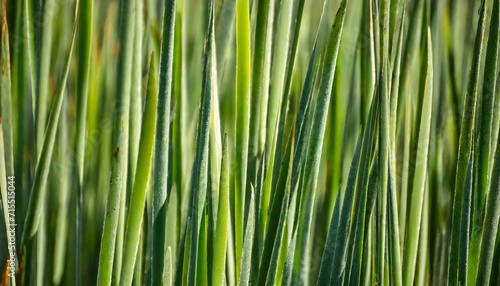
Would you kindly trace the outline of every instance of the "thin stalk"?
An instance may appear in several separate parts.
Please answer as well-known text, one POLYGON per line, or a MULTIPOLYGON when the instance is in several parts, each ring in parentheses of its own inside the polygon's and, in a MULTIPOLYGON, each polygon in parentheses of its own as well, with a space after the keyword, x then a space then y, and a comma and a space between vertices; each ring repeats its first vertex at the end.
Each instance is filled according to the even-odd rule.
MULTIPOLYGON (((141 137, 138 157, 137 170, 134 181, 134 185, 131 196, 127 217, 124 248, 124 255, 121 273, 120 284, 125 285, 131 285, 133 277, 133 271, 139 244, 144 209, 146 200, 147 186, 149 179, 153 149, 156 123, 155 121, 158 96, 154 60, 151 60, 149 74, 148 87, 144 117, 141 132, 141 137)), ((152 55, 151 59, 155 59, 152 55)))
POLYGON ((241 264, 241 258, 243 246, 243 227, 245 208, 245 196, 247 173, 248 150, 250 127, 250 107, 251 103, 250 88, 251 69, 250 62, 251 58, 250 47, 250 13, 248 0, 237 0, 236 7, 236 64, 237 68, 236 75, 236 104, 235 109, 236 113, 235 140, 236 145, 235 150, 236 154, 235 161, 235 215, 236 267, 236 273, 240 273, 239 265, 241 264))
POLYGON ((117 235, 119 233, 120 217, 124 215, 124 193, 126 186, 126 171, 128 152, 130 91, 132 68, 133 36, 133 0, 122 0, 121 5, 120 26, 121 24, 120 37, 121 46, 118 61, 116 84, 117 84, 116 99, 112 146, 113 156, 111 163, 111 174, 105 218, 101 243, 97 281, 97 285, 111 285, 112 275, 117 280, 115 269, 113 267, 116 252, 121 252, 122 248, 116 249, 117 235))
POLYGON ((161 283, 163 275, 165 257, 164 248, 165 241, 166 209, 168 204, 169 190, 167 189, 169 172, 168 173, 169 159, 169 154, 168 149, 170 141, 170 118, 172 85, 175 26, 176 0, 169 0, 164 2, 163 33, 161 48, 158 102, 157 109, 154 162, 154 183, 152 216, 153 224, 152 263, 152 284, 157 285, 161 283))

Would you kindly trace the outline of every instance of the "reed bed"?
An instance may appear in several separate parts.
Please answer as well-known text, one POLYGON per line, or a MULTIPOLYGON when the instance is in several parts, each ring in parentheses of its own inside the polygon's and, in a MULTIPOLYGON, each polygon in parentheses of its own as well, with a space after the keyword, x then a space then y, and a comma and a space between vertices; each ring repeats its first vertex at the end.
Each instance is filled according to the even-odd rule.
POLYGON ((0 285, 478 285, 500 285, 499 221, 500 217, 500 75, 498 62, 500 14, 500 0, 113 0, 0 0, 0 285))

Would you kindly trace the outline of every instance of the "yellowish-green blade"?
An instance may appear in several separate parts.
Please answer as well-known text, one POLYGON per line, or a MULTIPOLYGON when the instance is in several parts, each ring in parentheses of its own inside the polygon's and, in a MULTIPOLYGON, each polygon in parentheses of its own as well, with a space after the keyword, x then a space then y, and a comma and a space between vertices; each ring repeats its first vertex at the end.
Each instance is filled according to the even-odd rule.
POLYGON ((227 246, 228 226, 230 222, 229 203, 230 175, 229 170, 230 163, 229 161, 228 138, 227 133, 224 138, 221 168, 221 176, 219 192, 219 200, 215 233, 214 246, 214 255, 212 269, 212 285, 223 285, 225 281, 226 251, 227 246))
POLYGON ((413 189, 411 197, 407 237, 404 248, 403 285, 413 284, 417 259, 418 247, 418 243, 422 214, 423 203, 428 166, 428 152, 429 146, 432 105, 433 66, 432 63, 432 46, 430 29, 427 29, 427 40, 422 48, 427 52, 422 62, 426 64, 421 67, 422 74, 425 78, 425 82, 423 88, 420 92, 423 96, 422 108, 422 112, 420 116, 420 125, 418 133, 418 151, 415 166, 415 173, 413 181, 413 189))
MULTIPOLYGON (((150 173, 154 141, 156 122, 156 114, 158 95, 154 61, 151 60, 149 72, 148 87, 144 117, 142 121, 141 136, 137 168, 127 216, 125 237, 124 252, 120 282, 123 286, 132 284, 134 265, 136 262, 136 254, 138 250, 144 209, 146 200, 147 188, 150 173)), ((151 59, 155 58, 152 55, 151 59)))

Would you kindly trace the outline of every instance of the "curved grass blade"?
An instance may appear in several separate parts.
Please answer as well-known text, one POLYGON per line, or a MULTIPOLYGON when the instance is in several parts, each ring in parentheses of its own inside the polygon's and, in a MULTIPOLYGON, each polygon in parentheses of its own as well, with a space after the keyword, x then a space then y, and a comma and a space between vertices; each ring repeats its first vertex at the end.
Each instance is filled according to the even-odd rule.
POLYGON ((490 175, 491 141, 494 105, 494 100, 496 89, 496 77, 498 54, 500 17, 499 1, 493 1, 493 9, 490 22, 488 42, 485 61, 484 76, 481 103, 481 107, 480 126, 477 126, 480 130, 478 149, 478 168, 477 173, 479 177, 477 187, 479 201, 474 206, 478 208, 483 206, 486 197, 490 175))
POLYGON ((137 168, 127 216, 124 249, 124 255, 120 280, 120 284, 125 285, 131 285, 133 277, 133 271, 139 244, 143 215, 146 199, 147 187, 151 166, 152 157, 156 124, 156 113, 158 96, 157 89, 157 82, 155 73, 154 56, 151 56, 146 103, 145 111, 142 126, 137 168))
MULTIPOLYGON (((365 197, 369 196, 368 202, 375 201, 371 196, 374 192, 370 192, 366 196, 364 190, 373 182, 369 181, 371 173, 370 172, 371 158, 377 151, 376 147, 378 142, 375 136, 379 127, 379 120, 377 119, 379 115, 378 100, 380 96, 379 89, 376 89, 371 105, 368 120, 365 128, 363 132, 362 143, 360 154, 360 159, 357 176, 353 185, 352 190, 354 198, 349 207, 349 216, 352 216, 355 220, 348 223, 352 234, 345 238, 345 245, 341 251, 342 256, 347 252, 347 256, 341 260, 342 266, 341 272, 335 274, 331 283, 340 284, 344 278, 346 283, 349 283, 351 267, 352 263, 359 263, 353 261, 355 250, 355 238, 361 239, 356 232, 356 226, 357 220, 356 215, 358 210, 364 203, 365 197)), ((371 202, 368 206, 368 213, 375 206, 371 202)), ((365 225, 360 220, 360 226, 365 225)), ((374 190, 374 186, 369 190, 374 190)), ((360 232, 363 229, 359 228, 360 232)), ((360 266, 355 265, 355 268, 360 266)), ((376 169, 378 173, 380 171, 376 169)))
MULTIPOLYGON (((488 197, 486 201, 486 213, 484 221, 484 229, 482 238, 481 250, 479 258, 476 285, 488 285, 490 281, 491 272, 495 250, 495 246, 500 215, 500 176, 497 174, 500 174, 500 148, 497 147, 494 155, 494 163, 488 197)), ((497 145, 500 146, 500 136, 497 137, 497 145)))
POLYGON ((449 251, 448 268, 448 282, 452 285, 457 284, 457 278, 459 259, 459 245, 460 227, 461 209, 463 197, 463 193, 469 157, 472 151, 472 144, 473 130, 476 114, 477 89, 479 80, 479 75, 480 63, 482 52, 485 27, 485 21, 487 13, 487 3, 492 1, 482 0, 480 8, 480 13, 474 46, 472 64, 464 102, 464 106, 460 131, 459 147, 457 163, 455 186, 455 190, 453 198, 453 212, 452 219, 451 242, 449 251))
POLYGON ((495 135, 493 128, 493 117, 497 78, 497 73, 496 75, 498 56, 500 16, 499 1, 493 1, 493 8, 491 16, 487 48, 485 62, 483 86, 481 101, 481 114, 477 124, 479 124, 477 134, 479 141, 474 152, 477 155, 474 161, 476 166, 474 168, 478 178, 473 196, 472 217, 472 221, 471 230, 472 234, 470 241, 468 263, 468 274, 467 276, 468 284, 472 285, 476 279, 478 267, 478 262, 481 244, 481 238, 483 230, 483 223, 482 219, 489 183, 491 176, 490 172, 492 167, 493 160, 494 142, 491 137, 495 135))
MULTIPOLYGON (((305 149, 307 148, 306 135, 307 133, 306 128, 308 121, 311 108, 311 102, 313 94, 315 75, 317 71, 315 66, 316 52, 319 34, 319 30, 318 29, 310 57, 302 94, 300 99, 299 108, 297 112, 297 117, 295 123, 295 143, 293 157, 293 162, 291 178, 291 191, 290 198, 293 197, 298 187, 299 175, 302 164, 304 160, 305 149)), ((323 4, 320 21, 320 27, 323 20, 326 3, 326 0, 323 4)), ((302 6, 304 1, 301 1, 302 6)), ((291 56, 294 56, 293 52, 291 56)))
POLYGON ((162 43, 161 45, 159 87, 156 125, 154 164, 153 216, 152 275, 152 284, 157 285, 161 283, 163 276, 164 265, 165 257, 164 259, 165 230, 168 199, 168 164, 169 166, 168 150, 170 134, 170 118, 172 83, 175 28, 175 24, 176 0, 169 0, 164 2, 163 32, 162 43))
MULTIPOLYGON (((302 155, 305 145, 305 121, 307 120, 309 112, 309 108, 312 95, 314 73, 315 53, 316 49, 314 47, 310 60, 300 104, 297 116, 295 128, 295 143, 292 172, 291 193, 289 197, 293 194, 298 186, 298 177, 300 169, 300 163, 304 160, 302 155)), ((266 222, 267 226, 267 230, 263 249, 262 253, 258 280, 261 285, 265 283, 267 279, 269 264, 274 249, 276 232, 278 228, 279 224, 276 216, 284 211, 281 209, 289 204, 280 204, 281 199, 283 196, 284 188, 278 187, 275 192, 271 208, 269 220, 266 222)), ((288 161, 285 159, 282 163, 287 165, 288 161)), ((286 152, 291 152, 290 146, 288 147, 286 152)), ((281 172, 282 180, 285 173, 281 172)), ((284 156, 289 158, 290 154, 284 156)))
MULTIPOLYGON (((344 23, 347 5, 348 0, 343 0, 338 10, 329 36, 324 62, 324 67, 316 105, 316 109, 313 115, 312 128, 310 137, 315 139, 310 142, 308 152, 305 163, 305 169, 304 186, 308 191, 304 193, 304 198, 308 197, 310 201, 314 196, 316 190, 320 165, 320 159, 322 151, 323 142, 328 114, 328 109, 331 96, 335 70, 344 23), (312 195, 308 195, 311 191, 312 195)), ((311 220, 304 221, 305 225, 302 229, 310 229, 311 220)), ((308 249, 308 240, 306 240, 302 250, 308 249)))
POLYGON ((306 188, 314 192, 317 186, 319 167, 324 135, 326 127, 327 113, 332 90, 335 69, 345 17, 348 0, 343 0, 341 3, 336 15, 329 38, 324 62, 325 66, 323 71, 321 83, 317 100, 317 104, 312 123, 311 138, 316 138, 310 144, 305 167, 306 173, 305 180, 306 188))
POLYGON ((353 228, 354 234, 354 248, 352 254, 352 264, 346 277, 349 285, 361 285, 361 273, 363 262, 366 259, 363 257, 365 238, 365 228, 366 222, 371 215, 372 206, 374 205, 376 197, 377 185, 379 177, 378 162, 377 158, 375 158, 370 169, 369 177, 366 184, 366 189, 364 186, 360 193, 361 197, 358 200, 358 204, 356 216, 356 224, 353 228))
POLYGON ((266 237, 264 244, 264 251, 261 256, 260 272, 258 276, 258 285, 274 285, 277 279, 280 260, 280 255, 283 245, 283 238, 287 221, 289 205, 290 188, 287 186, 290 161, 290 156, 292 151, 291 146, 292 142, 290 134, 280 170, 280 174, 278 179, 275 196, 273 199, 272 207, 266 237))
MULTIPOLYGON (((354 155, 352 159, 343 201, 342 208, 339 220, 338 233, 337 235, 331 243, 334 243, 333 248, 333 265, 339 265, 339 267, 333 267, 330 271, 330 275, 326 274, 318 278, 317 285, 338 284, 344 272, 346 263, 345 255, 347 250, 350 226, 351 224, 352 211, 355 198, 356 180, 359 171, 361 156, 362 144, 364 136, 368 137, 368 131, 364 131, 365 135, 360 134, 358 137, 357 143, 354 155)), ((373 102, 369 117, 373 120, 375 115, 375 110, 373 102)), ((369 131, 369 128, 364 129, 369 131)))
POLYGON ((424 44, 423 49, 427 51, 422 62, 426 64, 421 69, 423 79, 425 76, 425 82, 420 92, 423 96, 422 109, 420 116, 420 126, 418 132, 418 150, 416 159, 412 193, 411 200, 409 217, 407 238, 405 248, 403 271, 403 280, 404 285, 408 285, 413 284, 415 273, 415 269, 417 258, 419 233, 421 224, 423 203, 427 173, 429 143, 431 122, 432 106, 433 67, 432 62, 432 46, 430 30, 431 29, 427 28, 427 40, 424 44))

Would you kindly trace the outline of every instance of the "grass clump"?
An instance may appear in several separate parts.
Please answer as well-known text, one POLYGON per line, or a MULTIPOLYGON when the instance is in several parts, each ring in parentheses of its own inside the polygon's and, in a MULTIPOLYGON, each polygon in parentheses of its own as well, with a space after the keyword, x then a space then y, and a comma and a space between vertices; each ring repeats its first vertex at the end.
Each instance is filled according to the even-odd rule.
POLYGON ((405 0, 74 0, 66 1, 0 0, 0 214, 0 285, 440 285, 495 285, 499 283, 498 225, 500 216, 500 98, 497 87, 500 10, 499 0, 451 1, 405 0))

